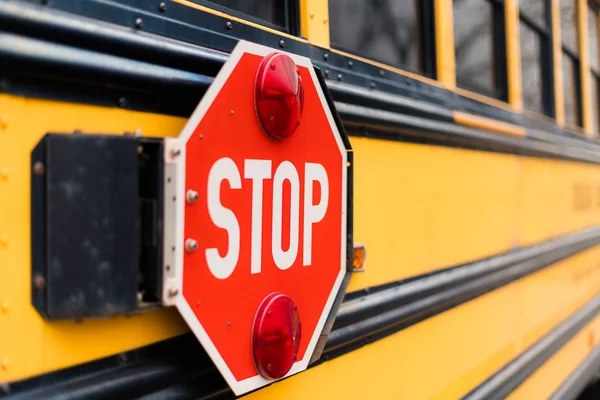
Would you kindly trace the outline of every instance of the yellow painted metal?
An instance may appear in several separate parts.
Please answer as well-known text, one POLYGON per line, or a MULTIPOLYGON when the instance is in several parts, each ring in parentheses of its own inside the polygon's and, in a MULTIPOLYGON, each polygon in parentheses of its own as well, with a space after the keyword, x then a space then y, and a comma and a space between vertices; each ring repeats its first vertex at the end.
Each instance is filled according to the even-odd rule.
POLYGON ((588 35, 588 0, 577 0, 578 36, 580 59, 580 88, 582 115, 583 130, 587 136, 591 136, 592 132, 591 106, 590 97, 591 96, 590 89, 591 82, 589 73, 590 69, 588 35))
POLYGON ((585 359, 598 343, 600 336, 600 317, 597 317, 577 334, 563 347, 536 371, 508 397, 508 400, 521 400, 544 399, 549 398, 551 395, 570 375, 585 359))
POLYGON ((328 5, 328 1, 320 0, 301 0, 300 3, 301 19, 300 17, 302 35, 307 38, 310 43, 325 48, 330 48, 330 26, 328 5))
POLYGON ((352 137, 355 161, 355 240, 366 245, 369 252, 369 268, 354 277, 350 286, 351 290, 386 283, 499 253, 520 246, 529 245, 600 224, 600 179, 597 166, 553 160, 377 140, 352 137))
POLYGON ((520 45, 519 14, 518 0, 505 0, 505 17, 506 29, 508 86, 509 104, 518 112, 523 111, 522 84, 521 58, 520 45))
MULTIPOLYGON (((369 268, 353 277, 350 290, 386 283, 495 254, 528 243, 533 243, 600 223, 600 180, 595 166, 493 153, 362 138, 351 138, 355 156, 355 240, 369 248, 369 268)), ((0 382, 17 380, 81 363, 158 341, 188 330, 173 310, 157 310, 126 318, 122 317, 78 323, 68 322, 49 323, 40 318, 30 304, 30 282, 29 155, 36 142, 48 131, 67 132, 77 129, 90 132, 118 132, 141 130, 146 136, 177 135, 186 119, 124 110, 0 95, 0 243, 0 327, 4 335, 0 345, 0 359, 7 359, 10 366, 0 370, 0 382)))
POLYGON ((119 317, 103 320, 92 320, 79 323, 68 321, 49 323, 44 321, 30 305, 30 184, 30 153, 37 141, 47 132, 69 132, 76 128, 88 131, 114 133, 141 129, 146 136, 177 134, 184 125, 184 119, 113 109, 37 100, 0 95, 0 114, 4 122, 0 130, 0 167, 7 172, 0 182, 0 302, 3 308, 0 318, 0 359, 8 360, 9 366, 0 370, 0 382, 12 381, 29 377, 88 361, 134 348, 185 332, 187 328, 174 309, 161 309, 129 317, 119 317))
POLYGON ((452 89, 456 88, 455 57, 454 39, 453 18, 453 9, 452 0, 435 0, 434 6, 435 18, 436 59, 437 67, 437 76, 441 83, 447 88, 452 89))
POLYGON ((269 28, 259 24, 236 17, 220 11, 218 11, 209 7, 201 5, 189 0, 172 0, 172 1, 188 7, 190 7, 210 14, 217 15, 230 20, 231 21, 240 23, 254 27, 266 31, 276 34, 279 36, 294 40, 303 42, 307 42, 307 40, 300 37, 291 35, 281 31, 269 28))
POLYGON ((565 120, 564 90, 563 83, 562 60, 562 48, 560 18, 560 4, 559 0, 551 0, 551 15, 553 36, 552 37, 553 61, 554 83, 555 105, 555 111, 556 121, 559 126, 565 126, 565 120))
POLYGON ((600 271, 597 260, 600 255, 599 246, 539 272, 397 333, 247 396, 249 400, 278 398, 295 399, 318 398, 440 399, 455 399, 460 398, 520 354, 595 296, 600 288, 600 271))
POLYGON ((453 114, 454 121, 459 124, 475 128, 486 130, 516 137, 523 138, 526 136, 526 131, 523 127, 516 125, 488 118, 478 116, 458 111, 454 111, 453 114))

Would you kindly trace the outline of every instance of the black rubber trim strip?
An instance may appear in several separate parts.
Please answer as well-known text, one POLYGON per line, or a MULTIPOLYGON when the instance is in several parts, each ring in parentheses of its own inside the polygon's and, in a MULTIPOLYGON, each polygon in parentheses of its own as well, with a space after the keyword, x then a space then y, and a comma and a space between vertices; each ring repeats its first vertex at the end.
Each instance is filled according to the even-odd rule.
POLYGON ((588 385, 596 381, 600 378, 600 346, 596 346, 595 348, 567 379, 551 396, 548 400, 575 400, 588 385))
MULTIPOLYGON (((365 136, 383 139, 397 139, 412 137, 417 142, 436 144, 441 143, 450 143, 460 147, 542 157, 594 163, 600 163, 600 153, 577 147, 569 147, 557 144, 519 138, 506 135, 463 126, 457 124, 363 106, 346 103, 336 102, 336 107, 345 124, 348 134, 356 136, 365 136)), ((334 98, 337 96, 333 91, 334 98)))
MULTIPOLYGON (((535 245, 473 262, 448 268, 441 271, 348 294, 342 304, 322 357, 315 365, 341 355, 410 326, 524 277, 600 243, 600 226, 564 236, 535 245)), ((111 357, 12 384, 6 387, 10 392, 8 398, 19 399, 53 399, 68 395, 70 399, 87 398, 148 396, 153 399, 164 398, 229 398, 233 396, 204 351, 193 335, 187 334, 180 337, 111 357)))
MULTIPOLYGON (((162 13, 153 1, 125 0, 119 2, 108 0, 53 0, 46 6, 13 0, 0 3, 0 25, 4 31, 40 38, 38 44, 52 43, 72 56, 59 72, 58 57, 33 57, 23 69, 24 54, 16 54, 17 63, 5 57, 0 68, 0 91, 39 97, 51 97, 72 101, 78 98, 96 104, 188 116, 194 108, 203 92, 176 79, 171 85, 167 79, 158 79, 159 85, 154 85, 157 74, 135 74, 142 61, 149 71, 160 72, 162 68, 171 69, 167 76, 183 76, 194 81, 193 73, 205 78, 215 76, 239 37, 277 48, 281 39, 286 43, 285 50, 310 57, 328 75, 336 59, 346 68, 343 74, 353 73, 365 86, 327 80, 338 103, 365 107, 369 111, 391 111, 438 121, 448 121, 450 126, 462 127, 451 123, 451 110, 461 110, 532 128, 531 139, 518 142, 547 142, 558 145, 559 149, 537 151, 530 146, 486 140, 491 136, 479 135, 480 130, 472 130, 461 138, 439 132, 433 135, 415 134, 410 123, 404 128, 408 135, 395 129, 391 136, 385 130, 386 120, 378 124, 384 131, 378 131, 365 120, 350 131, 356 135, 369 135, 389 140, 404 140, 442 145, 590 162, 600 162, 600 144, 593 140, 568 133, 557 127, 476 101, 438 87, 355 60, 348 64, 349 58, 251 26, 235 23, 231 31, 224 27, 226 19, 175 3, 168 3, 167 11, 162 13), (120 57, 117 64, 131 73, 119 77, 117 68, 109 63, 90 65, 84 71, 82 63, 73 63, 73 59, 86 58, 90 53, 96 61, 108 62, 114 57, 120 57), (137 17, 143 20, 142 30, 133 28, 137 17), (378 91, 367 89, 376 83, 378 91), (570 150, 562 147, 577 147, 574 153, 570 150), (96 80, 95 72, 100 72, 101 79, 96 80), (220 49, 215 51, 197 45, 220 49), (61 86, 60 79, 70 84, 61 86), (372 71, 378 78, 370 77, 372 71), (106 81, 110 75, 114 80, 106 81)), ((14 49, 3 49, 14 57, 14 49)))
POLYGON ((465 400, 499 400, 505 398, 529 377, 545 362, 560 349, 595 317, 600 313, 600 296, 597 296, 566 320, 537 342, 522 353, 516 358, 464 397, 465 400))

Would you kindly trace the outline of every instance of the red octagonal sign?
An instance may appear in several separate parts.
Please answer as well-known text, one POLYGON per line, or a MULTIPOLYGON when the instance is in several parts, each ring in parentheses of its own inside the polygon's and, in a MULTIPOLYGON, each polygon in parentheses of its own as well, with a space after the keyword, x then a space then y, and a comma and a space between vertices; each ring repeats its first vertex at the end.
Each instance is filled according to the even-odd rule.
POLYGON ((239 395, 307 368, 346 274, 347 229, 347 152, 310 60, 247 42, 240 41, 204 96, 177 140, 167 141, 165 156, 165 233, 164 303, 175 305, 235 393, 239 395))

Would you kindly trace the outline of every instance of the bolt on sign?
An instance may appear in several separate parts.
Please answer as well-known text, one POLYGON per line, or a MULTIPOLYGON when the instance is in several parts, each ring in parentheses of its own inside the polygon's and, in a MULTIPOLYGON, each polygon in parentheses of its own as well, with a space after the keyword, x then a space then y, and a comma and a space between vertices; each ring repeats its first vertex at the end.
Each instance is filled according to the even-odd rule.
POLYGON ((242 394, 306 369, 311 358, 319 355, 348 280, 348 251, 352 256, 351 235, 351 155, 347 139, 335 118, 310 59, 242 41, 236 47, 195 110, 178 138, 167 140, 165 147, 165 261, 163 303, 176 307, 235 393, 242 394))

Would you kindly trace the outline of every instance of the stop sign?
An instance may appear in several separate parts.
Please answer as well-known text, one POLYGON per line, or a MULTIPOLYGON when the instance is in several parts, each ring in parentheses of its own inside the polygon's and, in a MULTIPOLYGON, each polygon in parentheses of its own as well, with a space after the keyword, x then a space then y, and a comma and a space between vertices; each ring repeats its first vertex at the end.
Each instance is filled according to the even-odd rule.
POLYGON ((347 151, 310 59, 294 55, 284 55, 283 62, 272 62, 275 50, 247 42, 240 41, 195 110, 179 137, 166 144, 165 190, 167 194, 165 212, 165 258, 168 264, 171 251, 174 269, 165 272, 165 303, 174 304, 235 393, 239 395, 305 369, 316 347, 347 272, 347 220, 348 160, 347 151), (281 82, 276 79, 264 93, 256 90, 261 77, 276 71, 285 82, 292 82, 293 92, 283 96, 284 115, 276 114, 269 90, 277 90, 281 82), (263 113, 258 104, 259 95, 266 98, 267 109, 263 113), (279 127, 283 129, 278 136, 272 133, 279 127))

